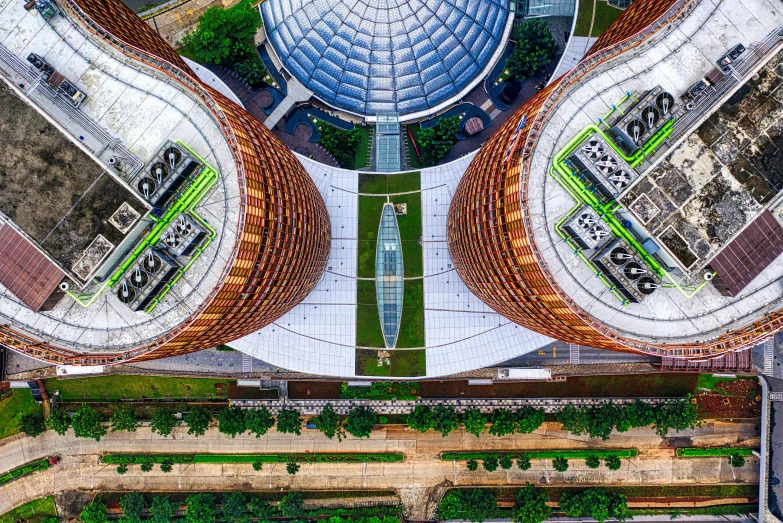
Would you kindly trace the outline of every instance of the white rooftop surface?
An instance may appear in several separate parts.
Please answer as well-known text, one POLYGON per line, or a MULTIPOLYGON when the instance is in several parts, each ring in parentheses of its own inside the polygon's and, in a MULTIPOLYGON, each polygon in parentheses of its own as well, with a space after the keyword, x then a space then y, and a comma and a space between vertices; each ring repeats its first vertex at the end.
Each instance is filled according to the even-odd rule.
MULTIPOLYGON (((332 248, 326 272, 316 288, 303 302, 271 326, 228 344, 234 348, 285 369, 315 374, 345 377, 355 376, 356 286, 357 264, 358 172, 330 167, 298 156, 318 187, 326 203, 332 226, 332 248)), ((535 350, 550 343, 551 339, 512 323, 490 309, 468 290, 453 268, 447 247, 446 224, 448 209, 457 185, 474 155, 469 155, 451 163, 421 171, 423 233, 426 376, 433 377, 458 373, 498 363, 535 350)))
POLYGON ((749 44, 763 39, 783 23, 783 3, 778 0, 700 0, 679 24, 668 31, 659 31, 647 43, 613 59, 572 87, 552 110, 533 153, 529 189, 535 237, 552 274, 562 288, 589 314, 618 332, 644 342, 684 342, 704 341, 745 325, 780 307, 783 291, 778 281, 783 275, 783 259, 779 258, 735 298, 723 297, 709 283, 691 299, 686 299, 677 289, 660 289, 640 304, 622 305, 590 270, 556 234, 554 224, 574 206, 574 201, 547 172, 554 154, 566 145, 576 133, 602 116, 629 91, 643 92, 658 85, 677 97, 714 67, 716 60, 737 43, 749 44))
MULTIPOLYGON (((31 51, 37 53, 86 93, 87 97, 80 110, 123 144, 143 162, 147 162, 166 139, 184 141, 221 173, 221 179, 195 210, 217 230, 217 237, 151 314, 133 311, 119 301, 114 293, 107 290, 87 309, 65 296, 53 311, 34 313, 0 285, 0 321, 9 323, 31 335, 77 351, 109 353, 143 345, 157 339, 186 320, 211 292, 231 256, 235 241, 238 218, 236 206, 226 205, 239 197, 237 176, 233 156, 213 116, 189 93, 172 82, 163 80, 122 55, 113 56, 86 38, 80 29, 61 16, 54 17, 49 26, 35 10, 27 12, 19 0, 0 0, 0 44, 23 61, 31 51)), ((30 96, 56 118, 59 124, 74 133, 80 133, 80 127, 69 117, 35 91, 30 96)), ((16 86, 24 81, 0 58, 1 77, 10 74, 16 86)), ((104 144, 92 142, 88 136, 83 147, 95 157, 104 144)))

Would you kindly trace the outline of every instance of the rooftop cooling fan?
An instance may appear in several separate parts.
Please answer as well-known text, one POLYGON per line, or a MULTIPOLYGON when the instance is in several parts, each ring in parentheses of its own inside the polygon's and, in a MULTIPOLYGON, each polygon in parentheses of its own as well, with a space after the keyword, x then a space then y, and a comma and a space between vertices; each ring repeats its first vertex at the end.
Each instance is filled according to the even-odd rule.
POLYGON ((186 236, 190 235, 193 229, 193 225, 182 216, 181 215, 175 226, 176 233, 182 236, 186 236))
POLYGON ((602 144, 597 140, 591 140, 583 146, 582 150, 588 158, 592 160, 596 160, 602 156, 604 152, 604 148, 602 144))
POLYGON ((164 242, 168 248, 175 248, 179 246, 181 242, 181 237, 174 233, 175 232, 171 232, 164 237, 164 242))
POLYGON ((649 106, 642 110, 641 117, 642 121, 648 125, 651 129, 660 119, 660 112, 655 106, 649 106))
POLYGON ((160 258, 149 251, 143 262, 143 266, 144 270, 150 273, 156 273, 161 268, 162 264, 160 258))
POLYGON ((150 172, 152 177, 156 180, 158 184, 162 183, 163 179, 167 178, 168 172, 168 167, 164 163, 160 162, 156 162, 156 163, 152 165, 150 172))
POLYGON ((173 170, 180 163, 182 155, 181 151, 175 147, 169 147, 164 153, 164 159, 173 170))
POLYGON ((615 172, 618 166, 618 160, 612 156, 607 154, 601 157, 600 160, 596 161, 595 164, 597 166, 600 173, 606 176, 615 172))
POLYGON ((138 182, 137 187, 138 191, 148 200, 155 192, 157 188, 157 184, 154 179, 148 176, 145 176, 138 182))
POLYGON ((655 102, 656 107, 660 110, 663 115, 667 115, 670 111, 671 112, 674 106, 674 99, 672 95, 667 92, 662 92, 657 95, 655 102))
POLYGON ((654 281, 650 276, 644 276, 639 279, 636 286, 640 293, 645 295, 649 295, 653 293, 660 285, 654 281))
POLYGON ((577 220, 577 224, 583 229, 588 229, 597 224, 598 222, 592 214, 585 212, 579 216, 577 220))
POLYGON ((118 298, 125 304, 132 302, 135 298, 135 291, 124 279, 121 283, 118 289, 117 294, 118 298))
POLYGON ((635 281, 637 280, 642 276, 648 272, 639 264, 637 262, 631 261, 625 265, 623 269, 623 273, 627 279, 635 281))
POLYGON ((627 133, 635 143, 639 144, 641 137, 645 134, 647 129, 645 124, 639 119, 635 119, 629 123, 626 128, 627 133))
POLYGON ((612 263, 619 266, 623 265, 629 261, 632 257, 627 251, 627 250, 621 247, 616 247, 611 251, 610 256, 612 263))
POLYGON ((600 241, 605 238, 609 235, 609 231, 602 226, 598 225, 599 226, 595 226, 588 230, 588 234, 591 240, 596 242, 600 241))
POLYGON ((612 185, 619 190, 623 189, 629 185, 631 181, 631 175, 624 170, 618 170, 607 176, 612 185))
POLYGON ((149 281, 149 277, 147 273, 141 270, 141 266, 136 266, 131 272, 129 278, 131 285, 139 289, 141 289, 146 286, 149 281))

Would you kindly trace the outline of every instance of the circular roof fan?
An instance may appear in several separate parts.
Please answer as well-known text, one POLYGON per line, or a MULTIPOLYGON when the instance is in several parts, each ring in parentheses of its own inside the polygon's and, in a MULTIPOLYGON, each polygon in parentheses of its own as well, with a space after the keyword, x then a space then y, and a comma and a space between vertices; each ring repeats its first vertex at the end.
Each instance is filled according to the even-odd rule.
POLYGON ((162 266, 162 263, 159 257, 155 255, 150 251, 144 259, 142 265, 145 271, 153 274, 159 271, 162 266))
POLYGON ((162 183, 163 179, 165 179, 168 174, 169 170, 165 164, 161 162, 157 162, 153 164, 150 170, 150 173, 153 179, 155 179, 158 183, 162 183))
POLYGON ((631 175, 623 170, 618 170, 607 176, 612 185, 618 189, 621 190, 628 186, 631 181, 631 175))
POLYGON ((590 239, 597 242, 603 239, 608 236, 609 232, 603 227, 599 226, 596 226, 591 228, 588 232, 590 239))
POLYGON ((135 298, 136 293, 132 286, 128 285, 128 281, 122 281, 117 291, 117 295, 120 300, 121 301, 126 304, 131 303, 135 298))
POLYGON ((584 229, 588 229, 592 227, 598 223, 598 222, 592 214, 588 213, 583 213, 577 218, 577 223, 580 227, 584 229))
POLYGON ((140 267, 137 266, 134 270, 132 270, 129 278, 131 285, 139 289, 143 288, 149 281, 149 276, 146 272, 142 271, 140 267))
POLYGON ((181 216, 176 223, 175 228, 176 233, 182 236, 188 236, 192 232, 193 226, 191 223, 181 216))
POLYGON ((165 246, 172 248, 176 248, 181 242, 181 237, 171 231, 164 239, 165 246))
POLYGON ((646 276, 642 276, 637 283, 637 288, 641 293, 645 295, 649 295, 653 293, 660 285, 654 281, 652 277, 646 276))
POLYGON ((662 114, 665 115, 672 111, 674 104, 674 99, 672 95, 667 92, 663 92, 658 94, 655 101, 655 105, 662 114))
POLYGON ((169 147, 164 153, 164 157, 169 166, 173 169, 180 163, 182 156, 181 151, 175 147, 169 147))
POLYGON ((637 262, 632 261, 623 266, 623 275, 630 280, 638 280, 642 276, 648 272, 640 266, 637 262))
POLYGON ((608 175, 612 173, 617 169, 618 165, 617 159, 610 155, 605 155, 599 159, 601 160, 596 161, 595 164, 600 172, 605 175, 608 175))
POLYGON ((586 155, 589 159, 594 160, 599 159, 604 152, 604 147, 599 141, 595 140, 591 140, 583 146, 582 150, 586 155))
POLYGON ((642 121, 647 124, 650 129, 660 120, 661 115, 659 110, 653 106, 648 106, 642 111, 641 116, 642 121))
POLYGON ((146 176, 138 181, 137 187, 138 191, 148 200, 155 192, 158 186, 155 180, 148 176, 146 176))
POLYGON ((634 142, 638 144, 648 128, 644 124, 641 120, 637 119, 628 123, 626 130, 627 134, 634 142))
POLYGON ((621 266, 628 262, 632 257, 627 250, 621 247, 616 247, 611 251, 610 256, 611 261, 617 266, 621 266))

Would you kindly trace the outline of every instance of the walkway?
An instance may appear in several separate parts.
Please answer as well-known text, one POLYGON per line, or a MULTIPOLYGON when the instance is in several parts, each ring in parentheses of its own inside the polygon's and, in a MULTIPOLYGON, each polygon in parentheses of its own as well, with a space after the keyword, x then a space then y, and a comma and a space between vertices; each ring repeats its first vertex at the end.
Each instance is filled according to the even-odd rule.
POLYGON ((275 109, 269 116, 264 123, 268 129, 272 129, 290 110, 296 103, 308 101, 313 96, 313 92, 309 90, 297 79, 294 77, 288 82, 287 95, 285 98, 275 109))
MULTIPOLYGON (((50 455, 60 455, 61 462, 50 469, 11 482, 0 488, 0 515, 35 498, 66 490, 154 490, 158 491, 320 489, 395 489, 400 493, 410 518, 420 520, 430 517, 434 506, 429 496, 436 487, 446 485, 521 485, 527 481, 539 484, 548 467, 551 484, 629 484, 709 484, 734 482, 726 459, 676 459, 673 450, 649 429, 633 429, 604 442, 568 435, 555 423, 546 423, 532 434, 497 437, 483 435, 479 439, 458 429, 444 438, 434 431, 422 434, 400 426, 390 426, 374 432, 368 439, 347 438, 341 442, 326 439, 318 430, 304 430, 301 436, 281 434, 273 430, 261 438, 245 435, 233 439, 212 428, 201 438, 189 437, 182 428, 176 429, 174 438, 163 439, 144 426, 135 433, 110 433, 98 443, 68 436, 61 437, 50 431, 36 438, 18 437, 6 439, 0 446, 0 471, 6 471, 30 461, 50 455), (404 452, 404 463, 350 464, 302 464, 300 472, 294 476, 288 475, 282 466, 266 465, 262 472, 254 472, 249 464, 200 464, 174 467, 171 474, 162 473, 158 467, 146 474, 134 465, 124 476, 118 476, 114 467, 99 464, 99 455, 109 452, 245 453, 306 452, 404 452), (587 469, 582 460, 571 460, 569 470, 563 474, 552 472, 550 464, 536 461, 528 472, 520 469, 468 472, 464 464, 440 461, 439 453, 444 450, 578 449, 587 448, 639 448, 640 460, 624 461, 620 471, 587 469)), ((759 444, 755 422, 726 423, 711 421, 696 429, 676 434, 698 445, 713 446, 737 444, 752 446, 759 444)), ((758 461, 751 457, 746 466, 735 471, 739 484, 758 482, 758 461)))

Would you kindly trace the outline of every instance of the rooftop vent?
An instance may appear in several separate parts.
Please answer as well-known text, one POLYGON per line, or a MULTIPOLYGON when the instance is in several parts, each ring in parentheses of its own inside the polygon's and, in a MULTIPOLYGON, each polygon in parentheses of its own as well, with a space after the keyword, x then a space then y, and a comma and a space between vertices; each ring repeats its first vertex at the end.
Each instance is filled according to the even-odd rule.
POLYGON ((589 207, 585 207, 577 212, 574 216, 564 227, 573 240, 583 249, 594 249, 599 246, 612 237, 611 232, 607 224, 597 215, 593 209, 589 207))
POLYGON ((638 255, 624 240, 617 238, 594 256, 592 261, 605 277, 616 289, 622 295, 630 302, 639 303, 661 286, 657 276, 638 255))

